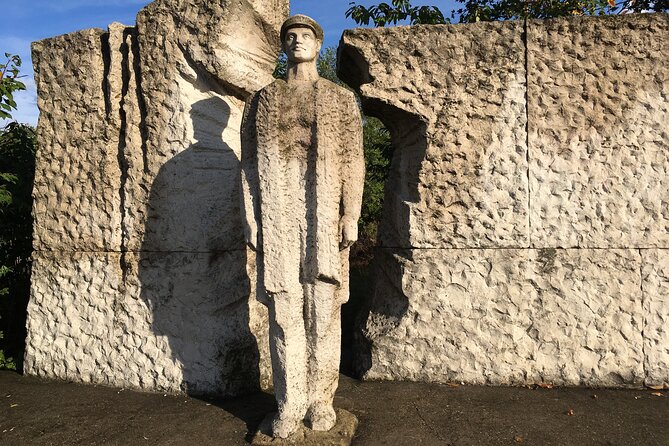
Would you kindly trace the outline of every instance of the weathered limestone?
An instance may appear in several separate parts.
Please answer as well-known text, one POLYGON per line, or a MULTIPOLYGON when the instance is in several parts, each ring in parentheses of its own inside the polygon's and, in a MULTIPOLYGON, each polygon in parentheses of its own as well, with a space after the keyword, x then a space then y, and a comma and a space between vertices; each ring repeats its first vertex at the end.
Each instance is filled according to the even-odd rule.
POLYGON ((669 249, 650 249, 641 251, 643 262, 643 268, 642 272, 643 282, 644 330, 644 348, 645 356, 646 384, 655 386, 662 385, 669 387, 669 343, 669 332, 668 328, 669 312, 669 249))
POLYGON ((345 31, 340 49, 340 75, 361 92, 364 110, 381 118, 391 130, 395 151, 392 173, 386 186, 385 220, 381 225, 382 247, 377 257, 375 293, 363 331, 363 346, 358 366, 367 378, 502 384, 528 384, 544 381, 567 385, 621 386, 665 383, 669 380, 666 291, 669 201, 669 129, 669 15, 663 14, 610 17, 429 27, 423 26, 345 31))
MULTIPOLYGON (((368 378, 520 384, 544 381, 568 385, 669 385, 668 290, 669 172, 669 16, 662 14, 615 17, 346 31, 341 52, 341 75, 362 92, 365 110, 382 118, 391 130, 396 150, 387 187, 376 290, 365 326, 366 346, 360 364, 368 378)), ((36 42, 33 55, 41 109, 35 197, 35 256, 25 372, 43 376, 148 389, 234 394, 269 383, 268 309, 254 301, 257 282, 265 286, 265 271, 255 272, 267 259, 244 247, 239 182, 241 148, 239 134, 245 99, 271 81, 280 25, 289 10, 286 0, 157 0, 139 14, 136 28, 113 23, 108 30, 89 30, 36 42)), ((337 304, 346 296, 347 265, 327 248, 339 290, 337 304)), ((288 219, 307 197, 280 211, 288 219)), ((321 105, 348 103, 328 96, 321 105)), ((326 356, 333 363, 339 349, 326 356)), ((298 103, 304 91, 289 98, 298 103)))
POLYGON ((108 104, 102 85, 105 81, 103 51, 106 35, 102 29, 92 29, 37 42, 33 46, 33 56, 40 114, 38 129, 40 149, 37 154, 34 193, 34 249, 39 250, 93 251, 118 251, 121 245, 121 205, 118 193, 121 179, 117 150, 107 131, 106 117, 108 104), (69 53, 64 48, 77 48, 69 53))
POLYGON ((82 253, 42 252, 35 255, 33 295, 30 305, 28 352, 25 367, 36 375, 84 382, 176 392, 185 391, 199 393, 215 391, 232 394, 252 389, 261 379, 258 363, 260 352, 252 326, 265 322, 258 313, 258 303, 248 304, 249 284, 243 261, 239 259, 243 252, 234 251, 220 254, 132 253, 127 260, 128 268, 120 270, 120 253, 82 253), (231 264, 242 265, 234 269, 229 268, 231 264), (217 275, 210 275, 215 267, 217 275))
POLYGON ((287 12, 287 0, 264 17, 256 13, 247 2, 182 1, 172 0, 152 3, 139 13, 137 22, 140 51, 139 62, 142 72, 141 86, 146 110, 144 117, 145 141, 141 151, 133 151, 135 158, 129 160, 124 188, 129 217, 124 221, 128 250, 171 251, 213 251, 243 248, 239 214, 239 131, 244 98, 271 81, 278 43, 278 30, 269 23, 281 23, 287 12), (186 214, 189 231, 183 231, 183 219, 186 214), (163 36, 171 36, 165 43, 163 36))
POLYGON ((304 419, 309 428, 316 431, 330 431, 337 422, 333 402, 339 376, 341 333, 340 306, 348 300, 349 248, 357 239, 357 223, 360 216, 365 169, 362 139, 362 122, 354 95, 349 91, 318 76, 316 63, 323 39, 323 30, 312 18, 296 14, 285 21, 281 29, 282 48, 287 56, 286 76, 261 89, 247 101, 242 128, 242 187, 246 242, 257 254, 257 294, 263 297, 269 311, 269 338, 274 390, 279 409, 271 423, 271 436, 290 440, 289 444, 301 444, 295 437, 304 419))
POLYGON ((240 127, 243 104, 249 94, 270 82, 278 47, 278 28, 289 11, 287 0, 224 1, 204 0, 156 0, 139 13, 136 28, 113 23, 107 31, 89 30, 34 43, 34 56, 41 114, 39 123, 40 145, 35 191, 36 259, 28 318, 29 330, 25 372, 43 376, 148 389, 231 395, 269 384, 270 372, 265 308, 257 302, 249 283, 255 282, 254 253, 244 249, 239 211, 240 127))
POLYGON ((391 131, 396 150, 387 191, 381 241, 384 246, 426 248, 469 247, 528 247, 528 193, 526 152, 525 65, 521 22, 478 24, 474 26, 425 26, 347 31, 343 35, 339 75, 351 85, 359 86, 365 112, 382 118, 391 131))
POLYGON ((642 384, 644 379, 642 330, 643 318, 639 271, 642 259, 636 250, 579 250, 463 249, 459 250, 417 250, 384 252, 378 267, 389 271, 377 285, 377 291, 366 327, 366 334, 371 345, 367 364, 362 364, 367 379, 397 379, 444 382, 453 381, 480 384, 509 385, 544 382, 560 385, 618 386, 642 384), (400 264, 401 274, 396 274, 396 263, 400 264))
POLYGON ((531 205, 532 243, 535 247, 573 247, 596 248, 621 247, 669 247, 669 188, 666 181, 669 168, 669 64, 669 17, 665 14, 643 14, 622 18, 615 17, 563 19, 528 23, 528 92, 531 205))

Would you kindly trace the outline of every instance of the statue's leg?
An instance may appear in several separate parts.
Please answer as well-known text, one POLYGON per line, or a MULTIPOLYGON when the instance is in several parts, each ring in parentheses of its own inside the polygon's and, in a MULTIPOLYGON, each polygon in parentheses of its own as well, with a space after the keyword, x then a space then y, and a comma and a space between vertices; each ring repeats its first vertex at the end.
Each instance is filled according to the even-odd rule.
POLYGON ((326 431, 331 429, 336 423, 336 417, 333 405, 334 395, 338 385, 341 341, 340 305, 335 301, 336 285, 316 280, 315 284, 306 285, 306 304, 305 308, 307 325, 307 337, 309 357, 308 382, 309 388, 309 409, 307 413, 307 420, 313 430, 326 431))
POLYGON ((303 316, 304 298, 300 288, 298 292, 278 293, 270 296, 269 312, 270 324, 269 332, 274 391, 278 406, 278 412, 272 424, 273 434, 276 437, 286 438, 296 430, 305 416, 308 405, 307 368, 305 326, 303 316))

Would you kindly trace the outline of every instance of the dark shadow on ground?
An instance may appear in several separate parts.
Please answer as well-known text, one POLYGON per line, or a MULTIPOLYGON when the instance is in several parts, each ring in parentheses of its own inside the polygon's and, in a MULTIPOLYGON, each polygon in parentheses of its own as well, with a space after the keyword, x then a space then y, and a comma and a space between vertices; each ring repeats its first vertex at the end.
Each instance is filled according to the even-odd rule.
POLYGON ((251 442, 253 437, 261 423, 267 414, 277 411, 277 404, 273 394, 262 392, 256 392, 245 396, 230 399, 210 398, 198 398, 207 403, 223 409, 245 423, 247 432, 245 438, 246 442, 251 442))

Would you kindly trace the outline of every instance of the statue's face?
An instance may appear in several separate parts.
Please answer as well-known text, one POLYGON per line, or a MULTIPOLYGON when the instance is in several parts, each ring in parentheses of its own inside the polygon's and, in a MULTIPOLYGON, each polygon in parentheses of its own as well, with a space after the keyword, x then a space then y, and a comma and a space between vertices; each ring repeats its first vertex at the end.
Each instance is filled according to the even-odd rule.
POLYGON ((283 50, 286 54, 289 61, 296 63, 315 61, 321 49, 321 42, 317 39, 313 30, 307 27, 295 27, 290 29, 286 32, 283 44, 283 50))

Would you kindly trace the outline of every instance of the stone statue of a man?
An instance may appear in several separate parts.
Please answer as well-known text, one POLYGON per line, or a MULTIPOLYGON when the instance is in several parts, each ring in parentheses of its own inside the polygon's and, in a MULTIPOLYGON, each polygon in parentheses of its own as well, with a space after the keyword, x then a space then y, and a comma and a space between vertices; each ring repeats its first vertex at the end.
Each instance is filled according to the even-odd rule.
POLYGON ((247 103, 242 126, 242 186, 246 242, 256 253, 259 297, 269 307, 270 329, 270 345, 274 388, 279 410, 272 423, 273 436, 285 438, 295 431, 303 420, 312 430, 329 431, 337 422, 332 400, 338 384, 341 333, 340 306, 348 300, 348 265, 349 247, 357 238, 357 223, 360 213, 364 176, 361 118, 353 93, 318 76, 316 62, 323 40, 323 29, 312 19, 303 15, 295 15, 286 20, 281 29, 282 47, 288 58, 286 80, 277 80, 253 95, 247 103))

